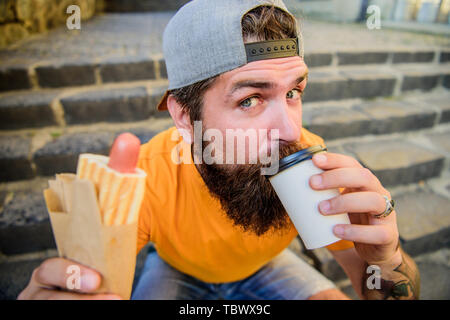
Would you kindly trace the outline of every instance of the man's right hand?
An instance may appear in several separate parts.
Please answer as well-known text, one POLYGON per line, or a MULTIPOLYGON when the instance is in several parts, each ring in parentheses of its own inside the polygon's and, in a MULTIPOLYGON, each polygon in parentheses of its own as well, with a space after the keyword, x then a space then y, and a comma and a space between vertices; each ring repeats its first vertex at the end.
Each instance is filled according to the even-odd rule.
POLYGON ((45 261, 37 268, 33 271, 32 276, 28 285, 18 296, 17 300, 114 300, 121 299, 121 296, 110 294, 93 294, 99 287, 101 283, 101 275, 96 271, 85 266, 76 263, 72 261, 61 258, 52 258, 45 261), (74 289, 69 291, 67 285, 67 281, 71 274, 68 270, 74 265, 79 267, 80 273, 80 289, 74 289))

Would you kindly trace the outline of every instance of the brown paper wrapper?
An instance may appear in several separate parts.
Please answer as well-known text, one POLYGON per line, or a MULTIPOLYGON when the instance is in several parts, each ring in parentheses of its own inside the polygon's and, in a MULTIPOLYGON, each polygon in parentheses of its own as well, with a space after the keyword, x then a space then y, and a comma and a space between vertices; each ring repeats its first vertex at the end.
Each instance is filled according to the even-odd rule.
POLYGON ((96 293, 111 293, 120 295, 124 299, 130 299, 136 261, 137 231, 137 221, 129 224, 107 226, 102 224, 100 211, 94 185, 90 180, 78 179, 74 174, 59 174, 56 180, 49 181, 50 187, 44 191, 44 195, 60 257, 66 258, 87 266, 100 272, 102 276, 102 284, 96 293))

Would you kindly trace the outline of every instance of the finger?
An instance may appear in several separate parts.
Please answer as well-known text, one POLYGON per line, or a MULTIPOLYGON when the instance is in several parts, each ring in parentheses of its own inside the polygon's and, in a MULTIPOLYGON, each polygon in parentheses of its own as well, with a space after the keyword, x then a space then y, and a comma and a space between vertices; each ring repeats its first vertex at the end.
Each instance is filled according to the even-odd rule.
POLYGON ((100 286, 101 280, 100 274, 96 271, 87 267, 66 259, 60 258, 53 258, 44 261, 34 274, 34 280, 39 286, 50 287, 56 287, 66 289, 68 286, 68 280, 77 280, 73 278, 79 276, 79 280, 80 288, 74 290, 76 291, 89 293, 95 291, 100 286))
POLYGON ((360 243, 378 245, 389 245, 398 238, 394 232, 386 225, 361 225, 349 224, 347 225, 336 225, 333 229, 334 234, 338 237, 342 239, 360 243))
POLYGON ((33 295, 32 299, 37 300, 122 300, 120 296, 111 294, 84 294, 54 290, 44 288, 39 290, 33 295))
POLYGON ((321 174, 315 175, 310 178, 310 186, 314 189, 319 190, 337 188, 356 188, 368 191, 382 192, 383 189, 378 179, 366 168, 339 168, 334 170, 325 171, 321 174))
POLYGON ((319 203, 319 210, 322 214, 327 215, 346 213, 368 213, 374 215, 384 212, 386 205, 385 198, 380 194, 376 192, 355 192, 353 193, 343 194, 327 200, 324 200, 319 203))
POLYGON ((339 168, 348 168, 353 167, 362 168, 362 166, 357 160, 352 157, 346 155, 335 153, 324 152, 320 153, 314 154, 312 159, 314 164, 318 167, 324 170, 334 169, 339 168))

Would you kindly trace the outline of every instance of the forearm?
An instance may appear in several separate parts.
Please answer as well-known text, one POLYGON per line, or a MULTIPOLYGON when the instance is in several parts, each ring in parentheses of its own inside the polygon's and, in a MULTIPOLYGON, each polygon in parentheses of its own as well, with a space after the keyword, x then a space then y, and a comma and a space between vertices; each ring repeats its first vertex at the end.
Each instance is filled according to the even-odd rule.
MULTIPOLYGON (((417 266, 412 258, 400 248, 399 249, 394 258, 389 263, 383 264, 372 264, 379 267, 379 273, 377 274, 364 273, 361 286, 361 290, 363 298, 371 300, 410 300, 419 299, 420 291, 420 275, 417 266)), ((370 267, 367 262, 364 267, 370 267)))
POLYGON ((360 258, 354 247, 350 249, 335 251, 330 251, 330 252, 341 267, 349 279, 355 291, 360 299, 364 299, 362 288, 362 284, 364 275, 366 271, 366 263, 360 258))
POLYGON ((370 265, 375 265, 380 268, 375 267, 369 268, 369 264, 360 258, 355 248, 339 251, 331 251, 333 256, 345 272, 350 280, 355 291, 361 299, 368 299, 372 300, 379 299, 418 299, 420 288, 420 276, 416 265, 412 259, 399 248, 397 254, 393 257, 389 263, 371 263, 370 265))

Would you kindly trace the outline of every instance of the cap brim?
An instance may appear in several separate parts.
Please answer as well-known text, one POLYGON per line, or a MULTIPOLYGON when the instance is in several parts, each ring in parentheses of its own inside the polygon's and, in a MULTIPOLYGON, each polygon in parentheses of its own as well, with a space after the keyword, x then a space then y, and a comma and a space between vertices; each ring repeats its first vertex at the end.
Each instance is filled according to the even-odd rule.
POLYGON ((161 99, 157 106, 157 110, 159 111, 163 111, 168 110, 167 105, 167 99, 169 95, 169 91, 166 91, 162 98, 161 99))

